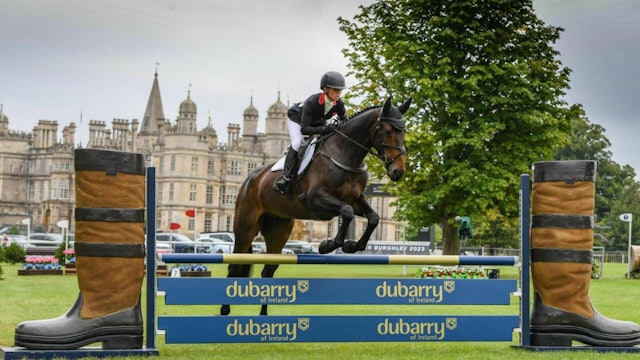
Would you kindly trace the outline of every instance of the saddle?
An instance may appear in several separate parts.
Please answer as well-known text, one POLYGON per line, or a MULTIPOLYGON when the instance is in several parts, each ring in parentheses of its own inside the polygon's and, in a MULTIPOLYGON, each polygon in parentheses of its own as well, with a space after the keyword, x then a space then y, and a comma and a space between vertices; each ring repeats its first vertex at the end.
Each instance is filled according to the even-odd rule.
MULTIPOLYGON (((319 137, 313 136, 315 137, 308 138, 304 141, 299 152, 298 167, 296 174, 296 181, 307 170, 309 165, 315 154, 317 145, 319 142, 319 137)), ((286 156, 282 156, 271 168, 272 172, 283 170, 285 162, 286 156)))

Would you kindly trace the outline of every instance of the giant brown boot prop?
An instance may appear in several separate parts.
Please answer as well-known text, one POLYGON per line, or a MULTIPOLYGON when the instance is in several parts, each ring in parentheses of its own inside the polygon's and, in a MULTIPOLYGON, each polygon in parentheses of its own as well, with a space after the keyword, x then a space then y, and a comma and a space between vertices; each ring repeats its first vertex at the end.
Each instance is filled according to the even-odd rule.
POLYGON ((143 323, 140 305, 141 286, 144 274, 144 218, 145 196, 145 168, 144 155, 102 150, 80 149, 75 151, 76 208, 75 213, 75 249, 77 276, 80 292, 76 302, 67 313, 57 318, 24 322, 15 327, 15 345, 33 349, 49 349, 58 350, 75 349, 89 344, 101 342, 103 350, 142 348, 143 323))
POLYGON ((598 313, 591 303, 588 293, 591 277, 594 218, 596 161, 556 161, 552 162, 539 162, 534 164, 533 179, 531 238, 531 269, 534 292, 534 303, 531 315, 531 346, 571 346, 574 340, 591 346, 627 347, 640 343, 640 326, 632 322, 609 319, 598 313))

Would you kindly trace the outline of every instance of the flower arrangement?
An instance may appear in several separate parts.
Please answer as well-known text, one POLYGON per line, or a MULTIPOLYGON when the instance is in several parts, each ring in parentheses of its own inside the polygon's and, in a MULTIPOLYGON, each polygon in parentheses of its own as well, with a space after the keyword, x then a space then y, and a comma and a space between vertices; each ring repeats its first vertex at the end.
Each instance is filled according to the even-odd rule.
POLYGON ((61 270, 62 268, 57 258, 53 256, 26 256, 23 263, 22 270, 61 270))
POLYGON ((180 265, 173 268, 177 268, 182 272, 201 272, 208 271, 208 267, 206 265, 192 264, 190 265, 180 265))
POLYGON ((73 248, 71 248, 64 250, 63 253, 65 261, 65 264, 75 264, 75 252, 73 248))
POLYGON ((425 266, 418 269, 415 276, 417 278, 440 279, 488 279, 488 278, 484 270, 480 268, 470 268, 448 267, 435 267, 425 266))

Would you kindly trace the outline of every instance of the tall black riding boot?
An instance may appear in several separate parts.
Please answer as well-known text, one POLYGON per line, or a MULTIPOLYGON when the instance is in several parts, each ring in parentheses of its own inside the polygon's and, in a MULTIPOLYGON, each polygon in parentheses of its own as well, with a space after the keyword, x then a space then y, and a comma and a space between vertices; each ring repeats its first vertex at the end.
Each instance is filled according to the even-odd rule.
POLYGON ((628 347, 640 343, 640 326, 636 323, 611 319, 602 315, 594 308, 589 297, 589 289, 591 277, 595 197, 596 161, 555 161, 535 163, 532 199, 531 268, 534 293, 534 304, 531 315, 531 346, 571 346, 574 340, 593 346, 628 347))
POLYGON ((274 182, 273 185, 273 189, 284 195, 288 193, 290 186, 290 180, 295 176, 295 172, 297 168, 298 154, 299 153, 289 146, 286 157, 283 172, 274 182))

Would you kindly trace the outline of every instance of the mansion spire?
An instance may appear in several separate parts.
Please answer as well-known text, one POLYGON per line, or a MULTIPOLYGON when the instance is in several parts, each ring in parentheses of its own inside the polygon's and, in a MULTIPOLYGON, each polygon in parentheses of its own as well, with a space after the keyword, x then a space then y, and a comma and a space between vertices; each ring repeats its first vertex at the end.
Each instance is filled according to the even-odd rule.
POLYGON ((157 66, 156 69, 154 80, 150 94, 140 130, 140 135, 154 135, 158 134, 158 129, 159 125, 164 123, 165 119, 162 103, 159 87, 158 79, 157 66))

